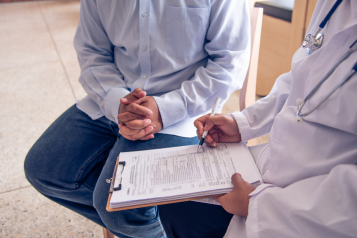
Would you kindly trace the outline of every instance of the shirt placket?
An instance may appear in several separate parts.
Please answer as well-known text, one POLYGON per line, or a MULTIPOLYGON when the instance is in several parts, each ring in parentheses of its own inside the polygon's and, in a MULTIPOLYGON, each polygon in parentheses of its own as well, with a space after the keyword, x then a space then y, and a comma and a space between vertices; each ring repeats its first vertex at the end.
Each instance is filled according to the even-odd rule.
POLYGON ((150 9, 151 1, 147 0, 139 0, 139 13, 140 35, 139 55, 139 59, 141 70, 141 74, 140 79, 136 80, 134 84, 132 89, 139 88, 143 88, 145 83, 151 75, 151 71, 150 48, 150 9))

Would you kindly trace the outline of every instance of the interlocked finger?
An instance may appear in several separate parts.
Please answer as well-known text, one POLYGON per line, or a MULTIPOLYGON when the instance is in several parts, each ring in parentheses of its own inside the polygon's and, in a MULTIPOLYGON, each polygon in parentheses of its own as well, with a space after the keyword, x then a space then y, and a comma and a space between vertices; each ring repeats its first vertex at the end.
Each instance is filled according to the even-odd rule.
POLYGON ((126 106, 126 111, 134 113, 139 115, 146 116, 150 116, 152 113, 153 112, 149 109, 143 106, 136 104, 130 104, 126 106))
POLYGON ((142 120, 146 117, 145 116, 137 114, 130 112, 126 112, 118 114, 117 119, 118 117, 119 122, 124 122, 122 123, 126 122, 125 123, 129 121, 136 120, 142 120))
POLYGON ((131 136, 132 138, 132 140, 138 140, 146 136, 151 133, 152 129, 153 131, 153 126, 149 126, 145 128, 140 130, 136 133, 131 136))
POLYGON ((133 130, 129 128, 125 125, 123 123, 119 123, 119 133, 124 137, 129 140, 131 140, 135 141, 139 139, 150 139, 150 137, 145 137, 150 134, 153 129, 153 126, 148 126, 145 128, 138 130, 133 130))
POLYGON ((135 129, 137 130, 133 129, 135 130, 129 128, 125 125, 123 123, 119 123, 119 130, 120 134, 124 136, 126 139, 126 136, 131 136, 139 132, 140 129, 135 129))
POLYGON ((138 120, 132 120, 125 123, 125 125, 129 128, 133 130, 137 130, 142 129, 148 126, 149 124, 150 126, 151 121, 150 119, 146 119, 142 120, 136 119, 138 120))
POLYGON ((130 93, 124 98, 120 101, 125 104, 133 103, 142 98, 146 96, 146 92, 139 88, 136 88, 135 90, 130 93))
POLYGON ((132 96, 133 96, 137 98, 142 98, 146 96, 146 92, 139 88, 137 88, 129 95, 132 96))

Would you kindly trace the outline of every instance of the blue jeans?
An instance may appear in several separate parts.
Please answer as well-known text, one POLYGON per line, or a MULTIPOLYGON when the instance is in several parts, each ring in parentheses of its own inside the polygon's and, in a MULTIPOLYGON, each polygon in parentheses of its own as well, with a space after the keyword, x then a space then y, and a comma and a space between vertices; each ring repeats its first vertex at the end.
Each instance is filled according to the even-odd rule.
POLYGON ((42 135, 29 151, 24 164, 26 177, 33 186, 41 193, 50 199, 82 215, 100 225, 109 229, 113 234, 122 238, 129 237, 166 237, 160 220, 157 206, 114 212, 107 212, 106 207, 110 185, 106 183, 106 179, 111 178, 116 160, 120 152, 152 149, 187 145, 198 144, 198 138, 184 138, 172 135, 162 134, 156 134, 154 139, 146 141, 128 141, 118 133, 118 125, 104 117, 94 121, 73 105, 57 119, 42 135))

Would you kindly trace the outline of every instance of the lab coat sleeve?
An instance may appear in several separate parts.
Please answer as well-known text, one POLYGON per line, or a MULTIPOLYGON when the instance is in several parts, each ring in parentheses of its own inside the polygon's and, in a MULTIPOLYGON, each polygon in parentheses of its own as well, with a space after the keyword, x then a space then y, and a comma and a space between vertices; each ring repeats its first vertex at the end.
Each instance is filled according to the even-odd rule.
POLYGON ((249 10, 246 1, 228 0, 213 0, 210 11, 209 26, 206 35, 206 43, 204 47, 209 56, 206 66, 197 69, 193 78, 187 81, 183 82, 179 89, 155 98, 161 114, 164 128, 169 126, 187 117, 194 117, 205 113, 211 110, 217 97, 222 97, 221 106, 227 100, 232 92, 240 88, 243 84, 249 64, 250 54, 250 25, 249 10))
POLYGON ((95 0, 86 0, 80 2, 80 18, 74 40, 74 46, 77 52, 78 59, 81 70, 79 81, 86 92, 98 105, 105 116, 110 120, 118 123, 117 117, 120 101, 118 101, 129 93, 123 80, 123 77, 114 62, 114 47, 111 43, 107 35, 99 17, 96 2, 95 0))
POLYGON ((265 97, 257 101, 249 107, 245 109, 241 112, 235 112, 230 115, 236 120, 243 141, 247 141, 254 138, 264 135, 270 132, 275 116, 280 112, 284 105, 289 95, 292 77, 291 72, 289 72, 280 76, 276 81, 270 93, 265 97))
POLYGON ((266 237, 322 237, 326 238, 345 237, 356 237, 357 231, 357 187, 356 183, 357 179, 357 165, 351 165, 343 164, 333 168, 329 174, 313 177, 296 182, 284 188, 274 187, 268 187, 259 193, 251 196, 249 206, 249 214, 246 221, 247 237, 251 238, 266 237))

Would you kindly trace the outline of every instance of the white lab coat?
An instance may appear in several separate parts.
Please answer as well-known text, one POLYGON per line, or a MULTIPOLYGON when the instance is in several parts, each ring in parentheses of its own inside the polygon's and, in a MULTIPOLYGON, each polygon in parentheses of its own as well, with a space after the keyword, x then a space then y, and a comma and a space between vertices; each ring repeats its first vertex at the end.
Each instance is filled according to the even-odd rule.
MULTIPOLYGON (((357 38, 357 0, 344 0, 337 9, 323 31, 325 38, 321 48, 308 56, 303 48, 298 49, 292 60, 291 72, 281 75, 277 80, 270 94, 242 112, 233 113, 241 132, 242 140, 248 140, 269 133, 269 143, 252 153, 265 184, 259 186, 251 195, 247 220, 234 215, 226 234, 225 238, 242 237, 329 237, 357 237, 357 73, 325 102, 300 123, 295 122, 297 108, 296 99, 305 97, 348 49, 357 38)), ((357 52, 355 52, 337 68, 316 93, 305 105, 302 112, 306 112, 314 108, 350 70, 357 61, 357 52)), ((307 33, 314 33, 322 20, 335 2, 331 0, 319 0, 314 13, 307 33)))

